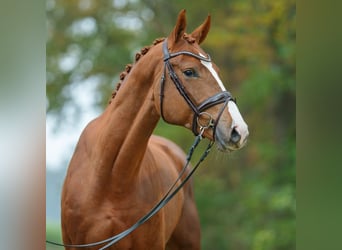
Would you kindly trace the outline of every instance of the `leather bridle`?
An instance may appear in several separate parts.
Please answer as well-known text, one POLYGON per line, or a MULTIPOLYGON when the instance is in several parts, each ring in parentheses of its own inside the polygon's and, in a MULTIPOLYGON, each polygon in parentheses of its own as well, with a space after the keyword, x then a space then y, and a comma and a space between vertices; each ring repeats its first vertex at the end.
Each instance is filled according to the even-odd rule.
POLYGON ((187 174, 187 170, 190 164, 190 161, 195 150, 203 138, 202 135, 206 129, 213 129, 215 136, 215 129, 218 121, 229 100, 235 101, 235 100, 228 91, 223 91, 207 99, 198 105, 195 104, 186 91, 183 85, 175 73, 169 60, 179 55, 188 55, 207 62, 211 61, 210 57, 206 58, 187 51, 182 51, 169 54, 166 38, 163 45, 164 60, 165 66, 161 81, 160 103, 161 109, 161 117, 165 120, 163 113, 163 99, 164 95, 165 73, 167 67, 170 77, 178 90, 190 107, 194 112, 193 124, 192 131, 196 136, 195 140, 188 153, 185 164, 180 172, 178 177, 160 201, 146 214, 137 221, 137 222, 127 229, 116 235, 100 241, 84 244, 62 244, 47 240, 46 243, 58 246, 62 246, 72 248, 86 248, 93 247, 105 244, 100 250, 107 249, 128 235, 133 231, 142 225, 164 207, 178 192, 185 184, 208 155, 215 141, 210 141, 208 145, 198 161, 191 170, 187 174), (210 114, 204 111, 211 107, 223 103, 224 103, 215 121, 210 114), (199 118, 202 116, 207 116, 210 120, 205 124, 201 123, 199 118), (198 126, 200 128, 199 133, 197 130, 198 126))
POLYGON ((192 127, 192 132, 197 136, 200 132, 201 134, 203 129, 212 128, 213 130, 213 140, 215 140, 215 133, 217 124, 223 112, 229 101, 237 102, 228 91, 223 91, 218 93, 213 96, 208 98, 198 105, 191 99, 184 86, 179 78, 175 72, 169 60, 180 55, 184 55, 191 56, 205 62, 211 62, 211 58, 208 54, 206 59, 206 57, 199 55, 193 53, 188 51, 182 51, 170 53, 168 49, 167 39, 165 39, 163 43, 162 48, 164 56, 164 68, 163 73, 161 78, 160 95, 160 104, 161 116, 163 120, 167 122, 164 115, 163 110, 163 106, 165 85, 165 81, 166 67, 172 81, 180 94, 184 99, 194 113, 192 127), (224 104, 215 120, 212 115, 205 111, 209 108, 222 103, 224 104), (207 124, 201 124, 200 119, 203 115, 209 118, 207 124))

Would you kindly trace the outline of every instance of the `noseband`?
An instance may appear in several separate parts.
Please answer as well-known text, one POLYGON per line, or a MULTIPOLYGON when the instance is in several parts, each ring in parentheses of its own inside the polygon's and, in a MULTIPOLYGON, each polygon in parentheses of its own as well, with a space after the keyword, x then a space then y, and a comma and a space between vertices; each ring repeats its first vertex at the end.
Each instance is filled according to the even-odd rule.
POLYGON ((180 55, 186 55, 191 56, 200 60, 207 62, 212 62, 210 57, 208 54, 208 58, 198 55, 188 51, 181 51, 173 53, 169 53, 167 42, 166 38, 163 43, 164 65, 164 69, 163 74, 161 78, 160 99, 160 103, 161 115, 164 121, 166 121, 163 112, 163 105, 164 91, 165 79, 166 67, 168 70, 169 76, 176 87, 178 91, 187 103, 194 113, 193 119, 192 128, 193 133, 197 136, 199 134, 198 127, 200 128, 200 133, 203 133, 204 129, 212 128, 214 134, 213 139, 215 139, 215 133, 217 124, 225 108, 230 100, 235 101, 231 94, 227 91, 223 91, 218 93, 213 96, 208 98, 198 105, 191 99, 180 79, 179 79, 172 66, 169 60, 180 55), (216 119, 212 119, 212 115, 204 111, 210 108, 221 103, 224 103, 216 119), (201 123, 200 120, 201 117, 208 117, 209 121, 205 124, 201 123))

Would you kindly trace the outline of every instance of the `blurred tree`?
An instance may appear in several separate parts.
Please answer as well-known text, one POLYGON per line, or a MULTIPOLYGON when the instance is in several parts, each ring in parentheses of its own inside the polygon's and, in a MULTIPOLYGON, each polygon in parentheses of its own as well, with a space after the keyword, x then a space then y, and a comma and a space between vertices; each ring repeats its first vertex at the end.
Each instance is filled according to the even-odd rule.
POLYGON ((135 1, 118 0, 112 1, 95 1, 89 0, 62 1, 47 0, 47 27, 48 31, 47 46, 47 94, 48 104, 47 113, 56 114, 63 118, 63 108, 69 105, 77 105, 71 94, 72 87, 91 78, 97 92, 93 94, 98 96, 96 105, 104 106, 110 98, 110 94, 118 80, 118 75, 126 63, 131 62, 132 52, 140 46, 141 38, 144 34, 142 28, 144 23, 153 17, 153 13, 147 9, 138 8, 139 4, 135 1))
MULTIPOLYGON (((70 91, 76 85, 82 86, 82 82, 90 79, 95 88, 96 103, 100 108, 105 106, 125 64, 132 62, 134 53, 157 37, 167 36, 174 25, 179 9, 187 9, 188 28, 189 32, 202 22, 209 12, 212 16, 212 28, 203 46, 220 68, 220 74, 228 89, 237 97, 240 110, 249 125, 250 133, 250 141, 245 149, 228 156, 224 156, 217 152, 212 153, 195 177, 196 195, 202 226, 202 249, 238 249, 242 250, 295 249, 295 214, 296 210, 295 193, 295 73, 296 5, 294 0, 267 1, 263 0, 204 1, 118 0, 104 1, 85 0, 61 1, 47 0, 47 84, 48 114, 58 115, 62 121, 64 107, 76 105, 70 91)), ((185 149, 193 136, 187 130, 168 126, 162 121, 155 132, 174 140, 185 149)))

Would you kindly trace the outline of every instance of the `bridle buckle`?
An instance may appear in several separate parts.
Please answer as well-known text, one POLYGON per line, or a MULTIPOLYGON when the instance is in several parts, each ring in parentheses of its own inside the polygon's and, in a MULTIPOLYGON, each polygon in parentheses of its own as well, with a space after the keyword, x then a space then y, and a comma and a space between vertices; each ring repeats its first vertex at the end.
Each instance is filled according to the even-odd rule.
POLYGON ((199 136, 203 137, 202 136, 205 130, 210 128, 214 128, 215 122, 214 124, 214 120, 212 116, 212 115, 207 112, 201 112, 196 118, 197 124, 200 130, 199 136), (201 119, 200 121, 201 117, 205 118, 206 122, 205 125, 201 119))

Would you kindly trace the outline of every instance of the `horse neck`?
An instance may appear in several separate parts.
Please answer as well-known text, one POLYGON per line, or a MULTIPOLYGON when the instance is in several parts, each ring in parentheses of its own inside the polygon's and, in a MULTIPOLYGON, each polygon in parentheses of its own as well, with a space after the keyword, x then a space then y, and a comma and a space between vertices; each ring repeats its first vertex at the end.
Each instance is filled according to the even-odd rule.
POLYGON ((137 176, 147 147, 148 141, 160 117, 156 111, 153 99, 153 85, 156 77, 153 72, 161 72, 162 62, 161 56, 153 55, 152 50, 139 60, 127 76, 120 89, 111 103, 100 117, 96 141, 97 141, 95 157, 98 163, 97 168, 97 176, 104 178, 118 186, 126 187, 127 183, 132 183, 133 179, 137 176))

